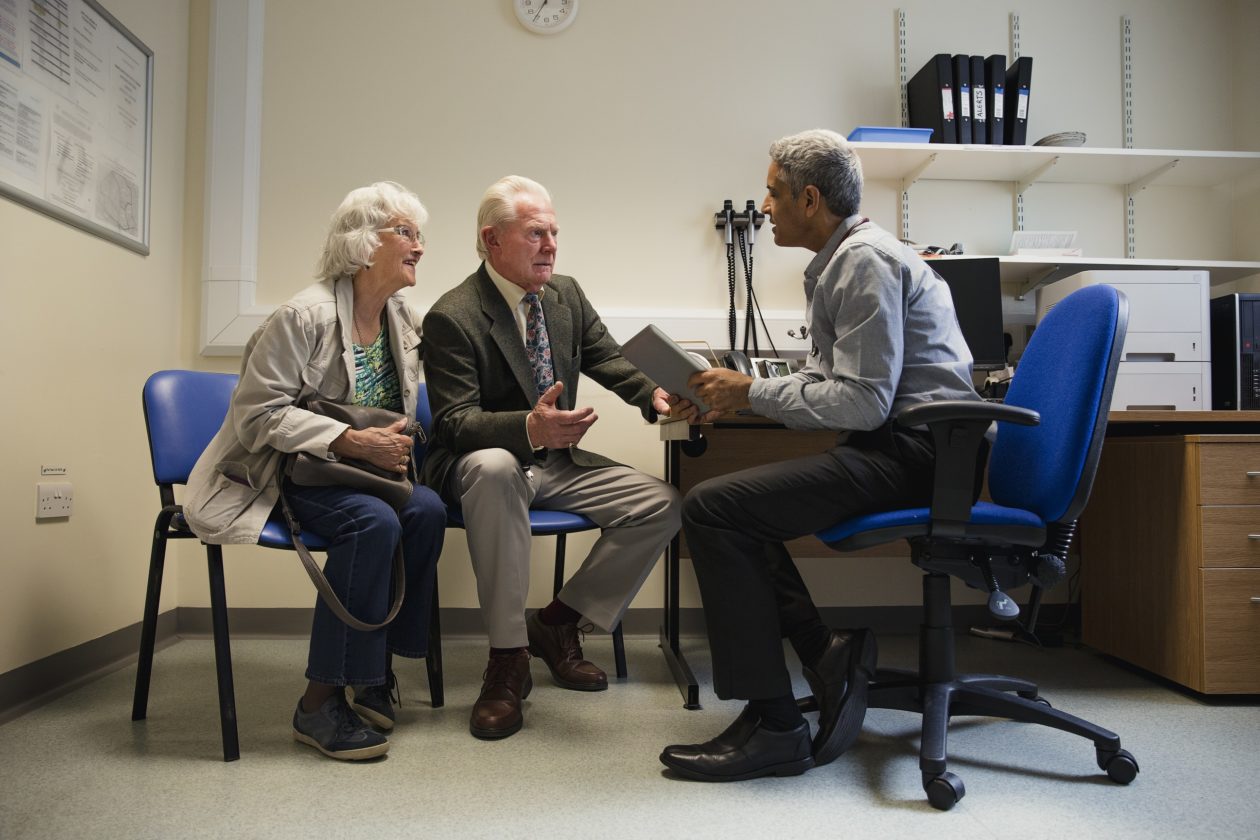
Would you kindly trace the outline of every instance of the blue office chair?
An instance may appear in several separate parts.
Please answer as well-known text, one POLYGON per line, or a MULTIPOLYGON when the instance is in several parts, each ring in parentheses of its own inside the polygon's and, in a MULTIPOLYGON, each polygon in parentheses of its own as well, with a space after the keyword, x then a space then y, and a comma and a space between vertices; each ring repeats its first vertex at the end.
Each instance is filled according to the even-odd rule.
POLYGON ((1042 590, 1064 576, 1066 554, 1093 482, 1128 320, 1128 304, 1122 292, 1101 284, 1078 290, 1058 304, 1037 328, 1022 357, 1004 404, 964 401, 927 403, 909 407, 896 418, 904 426, 928 425, 936 443, 937 461, 931 507, 875 513, 843 522, 816 534, 825 544, 845 552, 904 538, 910 541, 913 563, 923 569, 924 620, 920 630, 919 672, 879 670, 871 683, 868 707, 912 711, 922 715, 920 766, 924 788, 933 807, 947 811, 966 793, 961 778, 946 770, 948 722, 951 715, 980 715, 1045 725, 1093 740, 1097 764, 1113 781, 1126 785, 1136 777, 1139 766, 1114 733, 1049 706, 1032 682, 1003 676, 956 674, 950 596, 950 575, 989 593, 989 611, 998 620, 1016 620, 1020 610, 1003 590, 1031 582, 1035 586, 1025 630, 1031 631, 1042 590), (999 422, 987 472, 992 501, 973 504, 976 454, 990 422, 999 422))
MULTIPOLYGON (((556 546, 553 579, 553 597, 558 594, 564 583, 565 573, 566 538, 568 534, 596 529, 600 526, 584 515, 563 511, 530 509, 529 514, 531 535, 536 537, 552 535, 556 536, 556 546)), ((616 673, 619 678, 626 678, 627 672, 622 626, 620 622, 612 632, 616 673)), ((417 412, 417 418, 428 436, 432 426, 432 415, 427 396, 427 385, 421 382, 417 412)), ((465 525, 462 512, 459 507, 449 507, 448 512, 448 525, 462 529, 465 525)))
MULTIPOLYGON (((174 486, 186 484, 192 468, 221 425, 238 380, 237 375, 168 369, 151 375, 143 387, 143 407, 155 482, 159 489, 162 506, 154 527, 132 714, 132 721, 146 719, 158 612, 167 541, 173 539, 195 539, 174 496, 174 486)), ((206 545, 224 760, 238 760, 239 750, 221 545, 206 545)), ((430 631, 430 649, 426 664, 433 707, 444 704, 437 591, 435 581, 430 631)), ((258 544, 267 548, 294 550, 286 523, 275 517, 265 524, 258 544)), ((304 531, 301 537, 311 551, 326 551, 326 543, 316 535, 304 531)), ((424 453, 417 447, 417 463, 424 453)))

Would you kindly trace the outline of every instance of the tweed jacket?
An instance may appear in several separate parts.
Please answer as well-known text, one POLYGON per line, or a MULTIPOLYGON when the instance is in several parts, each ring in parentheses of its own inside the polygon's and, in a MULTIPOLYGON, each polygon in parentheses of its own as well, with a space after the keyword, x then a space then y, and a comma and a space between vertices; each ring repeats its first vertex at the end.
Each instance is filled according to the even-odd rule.
MULTIPOLYGON (((528 439, 525 418, 537 400, 531 369, 515 317, 482 264, 476 272, 436 301, 423 320, 425 346, 424 369, 433 416, 433 429, 422 473, 423 482, 452 502, 445 485, 455 459, 471 451, 498 447, 512 452, 524 466, 538 461, 528 439)), ((585 374, 649 416, 655 384, 621 355, 619 347, 573 278, 554 274, 541 298, 552 352, 555 378, 565 386, 557 404, 565 410, 575 407, 579 374, 585 374)), ((617 462, 575 446, 569 453, 579 466, 612 466, 617 462)))

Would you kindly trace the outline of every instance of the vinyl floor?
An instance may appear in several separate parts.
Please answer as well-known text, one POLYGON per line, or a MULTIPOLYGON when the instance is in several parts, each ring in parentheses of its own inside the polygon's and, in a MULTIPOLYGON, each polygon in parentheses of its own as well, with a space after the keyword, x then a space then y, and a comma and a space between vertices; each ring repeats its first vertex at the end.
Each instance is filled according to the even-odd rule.
MULTIPOLYGON (((1065 733, 1007 721, 957 718, 950 732, 951 770, 963 778, 968 793, 952 811, 938 812, 926 803, 917 766, 917 718, 901 711, 871 710, 857 746, 832 764, 797 777, 718 785, 675 780, 664 773, 657 757, 664 744, 704 741, 728 725, 740 705, 716 700, 709 690, 707 651, 701 638, 683 642, 702 685, 702 710, 686 711, 654 639, 628 638, 629 678, 596 695, 554 687, 539 662, 522 732, 500 742, 481 742, 468 735, 467 719, 486 662, 483 640, 446 639, 446 705, 432 709, 422 662, 400 662, 403 703, 387 757, 366 763, 335 763, 291 738, 290 720, 302 683, 306 643, 293 640, 233 640, 242 757, 238 762, 222 763, 211 642, 185 639, 157 653, 147 722, 129 720, 134 665, 116 671, 0 727, 0 838, 280 838, 322 836, 365 838, 934 838, 1253 838, 1260 835, 1260 704, 1255 697, 1211 702, 1081 648, 1045 649, 960 636, 959 669, 1019 675, 1038 681, 1042 695, 1060 707, 1118 732, 1142 770, 1131 786, 1114 785, 1096 767, 1091 743, 1065 733)), ((914 666, 916 641, 911 637, 881 638, 880 665, 914 666)), ((604 636, 588 639, 587 656, 611 669, 611 642, 604 636)))

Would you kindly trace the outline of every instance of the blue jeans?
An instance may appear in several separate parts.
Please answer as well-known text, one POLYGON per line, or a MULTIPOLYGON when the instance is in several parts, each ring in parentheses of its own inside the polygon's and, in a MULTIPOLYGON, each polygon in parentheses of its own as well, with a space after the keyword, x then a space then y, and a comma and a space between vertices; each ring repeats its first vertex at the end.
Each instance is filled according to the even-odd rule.
POLYGON ((391 605, 391 577, 395 547, 401 539, 406 575, 406 598, 395 620, 386 628, 371 632, 354 631, 338 619, 320 597, 316 599, 306 678, 321 684, 367 686, 385 683, 387 651, 418 659, 428 654, 428 636, 436 567, 445 536, 446 507, 428 487, 416 486, 409 501, 398 512, 377 497, 339 486, 305 487, 286 481, 283 489, 302 528, 323 538, 329 546, 323 573, 349 613, 367 623, 380 623, 391 605))

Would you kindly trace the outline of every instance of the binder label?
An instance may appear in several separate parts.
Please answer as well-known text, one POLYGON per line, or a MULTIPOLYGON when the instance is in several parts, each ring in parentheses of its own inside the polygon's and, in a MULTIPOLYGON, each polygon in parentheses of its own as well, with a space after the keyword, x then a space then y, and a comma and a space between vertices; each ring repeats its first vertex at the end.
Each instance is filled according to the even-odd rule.
POLYGON ((1001 121, 1004 117, 1004 86, 1000 85, 995 85, 993 89, 994 93, 993 102, 993 118, 1001 121))
POLYGON ((1023 121, 1027 118, 1029 99, 1029 92, 1026 88, 1018 91, 1018 97, 1016 118, 1023 121))
POLYGON ((983 122, 987 119, 986 96, 985 90, 983 86, 974 86, 972 90, 974 107, 973 108, 975 120, 983 122))
POLYGON ((949 87, 941 87, 941 93, 942 107, 945 121, 950 121, 955 119, 952 91, 949 87))
POLYGON ((971 94, 969 85, 960 85, 960 102, 961 112, 960 116, 965 119, 971 117, 971 94))

